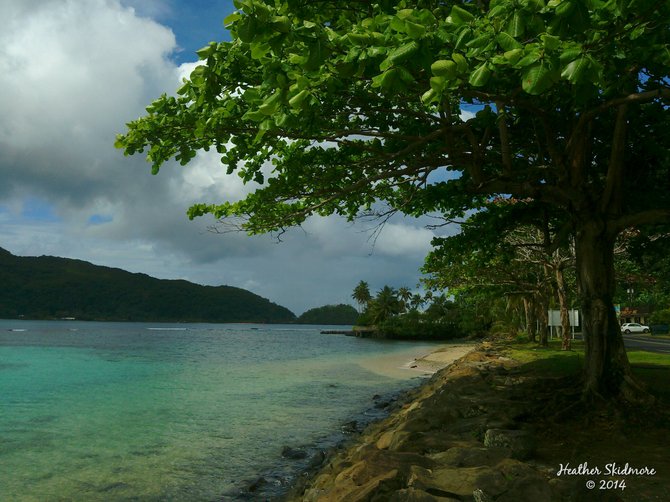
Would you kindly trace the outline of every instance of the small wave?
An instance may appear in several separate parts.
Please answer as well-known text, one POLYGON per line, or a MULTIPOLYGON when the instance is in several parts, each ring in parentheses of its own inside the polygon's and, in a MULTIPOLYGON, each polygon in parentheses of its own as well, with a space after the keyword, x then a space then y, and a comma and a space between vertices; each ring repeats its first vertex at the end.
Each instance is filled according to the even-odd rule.
POLYGON ((11 332, 23 332, 27 331, 27 329, 13 328, 11 328, 7 330, 11 332))
POLYGON ((187 331, 188 329, 189 328, 169 327, 148 327, 147 330, 158 331, 187 331))

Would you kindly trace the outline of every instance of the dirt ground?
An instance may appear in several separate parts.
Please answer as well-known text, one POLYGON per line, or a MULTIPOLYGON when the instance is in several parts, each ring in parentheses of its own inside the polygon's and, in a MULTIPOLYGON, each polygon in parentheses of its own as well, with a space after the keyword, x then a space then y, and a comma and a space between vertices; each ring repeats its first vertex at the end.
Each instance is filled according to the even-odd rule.
POLYGON ((561 465, 579 471, 580 467, 589 474, 575 475, 567 469, 565 475, 574 478, 577 485, 583 485, 575 499, 581 501, 670 501, 670 407, 661 399, 651 405, 639 406, 598 402, 582 403, 578 392, 569 390, 574 378, 565 378, 539 385, 536 381, 523 391, 535 396, 537 401, 526 417, 519 417, 535 431, 537 440, 536 461, 554 467, 560 471, 561 465), (596 485, 589 489, 591 480, 596 485))

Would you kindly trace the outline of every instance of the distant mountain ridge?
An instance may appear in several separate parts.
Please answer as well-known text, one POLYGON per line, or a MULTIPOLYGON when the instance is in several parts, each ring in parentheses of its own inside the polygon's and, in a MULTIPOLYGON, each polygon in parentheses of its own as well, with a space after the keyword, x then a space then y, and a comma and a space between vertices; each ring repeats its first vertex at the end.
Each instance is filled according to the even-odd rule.
POLYGON ((84 320, 127 321, 204 322, 245 322, 278 323, 293 322, 296 316, 289 310, 244 289, 228 286, 203 286, 183 280, 161 280, 139 273, 133 273, 120 269, 95 265, 86 261, 48 256, 32 257, 19 257, 0 247, 0 318, 14 318, 23 317, 33 319, 73 318, 84 320))

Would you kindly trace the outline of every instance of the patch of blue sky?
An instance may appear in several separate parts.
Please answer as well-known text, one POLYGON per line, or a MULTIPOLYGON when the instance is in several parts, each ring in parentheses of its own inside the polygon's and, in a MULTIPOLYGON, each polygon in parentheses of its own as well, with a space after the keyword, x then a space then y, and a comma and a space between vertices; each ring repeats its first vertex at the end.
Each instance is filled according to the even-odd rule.
POLYGON ((57 214, 53 205, 42 199, 31 196, 24 199, 21 213, 21 217, 25 220, 37 222, 61 222, 62 220, 57 214))
POLYGON ((88 220, 88 224, 94 226, 101 225, 112 222, 114 218, 110 215, 99 214, 95 214, 91 216, 90 216, 88 220))
POLYGON ((178 64, 199 60, 194 52, 212 41, 218 42, 230 40, 230 34, 223 25, 223 20, 235 10, 232 0, 122 0, 122 4, 134 8, 138 15, 151 18, 160 23, 170 27, 175 35, 179 49, 172 55, 172 59, 178 64))

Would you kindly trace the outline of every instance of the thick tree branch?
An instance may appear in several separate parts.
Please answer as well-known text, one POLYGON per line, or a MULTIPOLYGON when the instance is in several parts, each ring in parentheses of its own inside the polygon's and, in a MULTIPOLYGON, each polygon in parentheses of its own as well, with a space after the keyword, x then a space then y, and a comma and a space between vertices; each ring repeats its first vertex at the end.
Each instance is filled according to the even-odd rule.
POLYGON ((471 192, 477 194, 511 194, 520 197, 529 197, 535 200, 543 202, 547 202, 561 206, 566 207, 572 202, 571 198, 560 188, 552 185, 538 184, 526 181, 513 181, 496 178, 483 182, 470 189, 471 192))
POLYGON ((670 100, 670 89, 666 88, 661 88, 653 90, 636 93, 632 93, 626 96, 610 100, 603 103, 597 107, 583 113, 580 117, 578 122, 571 135, 568 145, 570 145, 583 135, 585 127, 597 116, 603 112, 616 107, 626 104, 638 104, 651 102, 657 99, 670 100))
POLYGON ((606 213, 612 215, 618 214, 621 209, 623 180, 625 167, 624 158, 626 147, 627 121, 626 115, 628 104, 621 104, 618 109, 612 142, 610 157, 604 190, 601 200, 601 210, 606 213))
POLYGON ((623 216, 616 220, 613 225, 613 230, 618 233, 629 228, 647 224, 660 223, 670 223, 670 208, 666 209, 653 209, 623 216))
POLYGON ((497 119, 500 137, 501 149, 503 172, 505 176, 511 177, 512 173, 512 158, 510 144, 509 132, 506 119, 506 114, 504 104, 500 101, 496 101, 496 106, 498 114, 498 119, 497 119))

